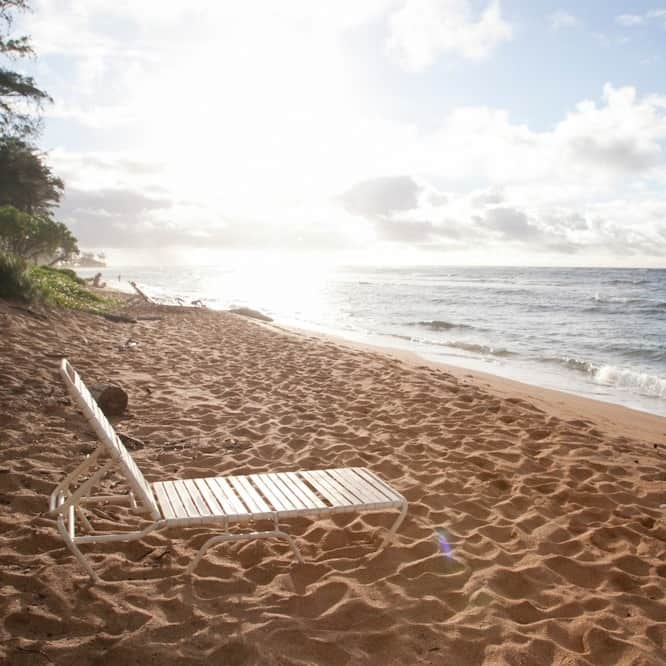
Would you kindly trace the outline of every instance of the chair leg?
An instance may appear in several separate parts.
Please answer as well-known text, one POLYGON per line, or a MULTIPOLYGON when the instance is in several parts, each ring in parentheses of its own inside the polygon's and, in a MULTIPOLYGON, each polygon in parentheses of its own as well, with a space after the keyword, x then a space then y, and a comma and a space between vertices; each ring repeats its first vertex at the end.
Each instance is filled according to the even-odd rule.
POLYGON ((94 533, 95 531, 87 517, 84 510, 81 506, 77 506, 76 511, 84 526, 89 533, 94 533))
POLYGON ((402 523, 405 518, 409 506, 405 503, 402 507, 399 515, 392 526, 389 531, 383 539, 380 547, 383 548, 395 535, 398 529, 402 523))
POLYGON ((294 540, 291 536, 284 532, 278 530, 277 534, 283 537, 287 540, 291 547, 295 557, 300 564, 304 563, 303 558, 294 540))
POLYGON ((225 534, 212 537, 203 544, 192 561, 188 566, 186 570, 186 574, 191 574, 197 566, 209 548, 216 544, 227 541, 233 541, 248 540, 272 538, 276 537, 286 539, 290 545, 293 552, 297 560, 303 564, 303 559, 292 537, 286 533, 280 530, 271 530, 273 531, 246 533, 248 534, 225 534))
POLYGON ((90 577, 92 583, 100 583, 101 579, 94 570, 86 558, 70 537, 69 531, 65 527, 61 519, 59 519, 57 525, 59 531, 69 549, 73 554, 81 565, 86 571, 90 577))

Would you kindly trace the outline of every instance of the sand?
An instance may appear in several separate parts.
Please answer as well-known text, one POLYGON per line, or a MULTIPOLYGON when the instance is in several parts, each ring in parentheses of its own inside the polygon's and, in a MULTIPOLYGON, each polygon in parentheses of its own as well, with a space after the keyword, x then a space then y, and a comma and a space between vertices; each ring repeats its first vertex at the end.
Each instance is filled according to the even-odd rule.
MULTIPOLYGON (((318 337, 285 331, 237 315, 182 308, 141 308, 134 313, 159 317, 134 324, 113 323, 94 315, 41 309, 38 317, 0 300, 0 662, 15 664, 586 664, 666 664, 666 419, 458 370, 442 368, 318 337), (212 550, 191 577, 181 573, 208 534, 204 528, 159 534, 125 546, 98 545, 87 549, 101 574, 114 582, 92 587, 57 534, 45 509, 54 484, 96 445, 89 427, 67 398, 57 372, 59 356, 66 355, 88 383, 113 380, 130 395, 129 413, 115 421, 116 428, 146 442, 133 455, 148 479, 364 465, 383 477, 410 501, 409 514, 395 542, 382 551, 378 545, 392 514, 347 515, 316 521, 301 518, 288 524, 307 561, 298 565, 283 541, 224 544, 212 550)), ((101 526, 126 518, 127 509, 104 506, 94 511, 101 526)))

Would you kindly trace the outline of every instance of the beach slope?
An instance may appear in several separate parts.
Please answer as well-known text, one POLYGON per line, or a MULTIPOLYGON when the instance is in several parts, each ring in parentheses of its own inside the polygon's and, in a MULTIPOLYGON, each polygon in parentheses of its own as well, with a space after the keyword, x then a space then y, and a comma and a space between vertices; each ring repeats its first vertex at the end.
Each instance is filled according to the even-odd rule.
MULTIPOLYGON (((42 309, 30 312, 0 300, 0 585, 0 662, 15 664, 372 664, 664 664, 666 655, 666 419, 631 412, 637 426, 627 433, 625 411, 604 405, 602 419, 587 401, 497 387, 478 378, 309 335, 297 335, 237 315, 193 309, 144 306, 133 311, 138 323, 110 322, 97 315, 42 309), (133 455, 149 480, 344 466, 368 466, 410 501, 409 514, 395 542, 382 551, 379 542, 392 514, 343 515, 318 521, 299 519, 289 523, 307 562, 298 565, 285 543, 263 541, 222 545, 210 551, 191 577, 179 575, 208 534, 202 528, 157 535, 120 547, 100 545, 88 549, 99 572, 113 583, 92 587, 62 543, 46 510, 50 491, 95 445, 93 433, 68 399, 57 372, 60 357, 67 356, 88 384, 110 380, 129 393, 129 412, 115 421, 117 429, 144 442, 133 455)), ((95 521, 108 528, 127 511, 105 506, 94 510, 95 521)))

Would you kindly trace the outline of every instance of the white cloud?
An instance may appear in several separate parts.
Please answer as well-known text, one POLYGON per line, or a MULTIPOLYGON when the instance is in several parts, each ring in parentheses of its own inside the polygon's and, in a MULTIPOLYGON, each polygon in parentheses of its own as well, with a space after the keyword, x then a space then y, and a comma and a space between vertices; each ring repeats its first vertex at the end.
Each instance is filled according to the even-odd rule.
POLYGON ((634 27, 648 24, 649 22, 654 21, 661 22, 666 29, 666 8, 658 8, 639 14, 624 14, 616 16, 616 22, 623 27, 634 27))
POLYGON ((590 100, 581 102, 550 131, 536 132, 525 125, 512 124, 506 111, 481 107, 455 109, 436 131, 423 137, 421 142, 412 146, 411 158, 414 172, 438 174, 442 179, 460 184, 485 182, 498 186, 508 183, 552 183, 560 192, 581 186, 602 188, 621 179, 633 176, 642 177, 663 160, 663 142, 666 137, 666 97, 650 96, 639 99, 632 87, 616 88, 608 84, 604 88, 602 105, 590 100))
POLYGON ((486 57, 502 43, 511 38, 512 32, 511 26, 502 18, 499 0, 492 0, 476 19, 469 0, 407 0, 401 8, 390 16, 389 50, 406 70, 419 71, 431 66, 441 54, 448 53, 471 60, 480 60, 486 57))
POLYGON ((644 24, 645 22, 645 18, 643 15, 623 14, 616 17, 616 22, 620 25, 626 27, 631 27, 644 24))
POLYGON ((587 165, 595 165, 605 171, 626 174, 642 172, 659 163, 663 154, 662 142, 666 137, 666 98, 652 97, 637 101, 636 90, 631 87, 615 88, 608 83, 604 87, 605 106, 598 107, 591 101, 581 102, 574 113, 570 114, 557 127, 556 134, 566 147, 573 159, 587 165))
POLYGON ((411 210, 417 206, 417 199, 420 188, 412 178, 407 176, 397 176, 395 177, 384 177, 363 181, 356 184, 342 195, 340 199, 344 207, 351 213, 369 216, 381 216, 398 211, 411 210))
MULTIPOLYGON (((648 96, 640 98, 632 87, 618 88, 606 84, 601 102, 582 101, 550 131, 536 132, 523 125, 514 125, 505 112, 484 108, 462 108, 450 114, 436 132, 425 134, 401 152, 401 162, 407 170, 403 177, 394 179, 396 184, 417 183, 423 193, 399 198, 407 204, 398 208, 384 205, 382 216, 355 208, 355 212, 374 225, 379 239, 445 250, 482 247, 489 257, 512 249, 554 255, 606 256, 605 263, 619 261, 658 263, 660 253, 666 252, 666 198, 663 194, 666 172, 663 148, 666 137, 666 97, 648 96)), ((382 201, 399 196, 400 188, 382 194, 382 201)), ((394 181, 381 181, 388 186, 394 181)))
POLYGON ((663 20, 666 26, 666 8, 657 9, 651 10, 647 12, 647 17, 651 19, 663 20))
POLYGON ((557 30, 565 28, 572 28, 580 26, 581 22, 579 18, 572 14, 563 10, 557 10, 549 15, 548 18, 549 23, 552 29, 557 30))
MULTIPOLYGON (((666 135, 666 96, 638 96, 634 89, 605 85, 601 101, 583 101, 550 130, 538 132, 512 121, 505 111, 486 108, 461 108, 454 111, 433 132, 416 132, 393 125, 367 122, 354 136, 336 135, 336 151, 328 152, 328 170, 320 174, 306 195, 301 186, 312 174, 285 161, 286 175, 271 167, 273 185, 257 180, 257 171, 244 171, 249 197, 255 191, 262 206, 243 205, 229 194, 223 173, 231 173, 237 162, 222 163, 205 186, 211 188, 217 180, 222 196, 195 196, 177 170, 137 154, 90 153, 77 156, 57 150, 50 159, 71 186, 62 213, 90 247, 140 247, 178 245, 260 248, 299 246, 307 249, 361 247, 368 249, 378 242, 398 247, 452 253, 481 248, 490 258, 508 252, 561 256, 597 254, 607 262, 642 257, 641 262, 657 262, 659 252, 666 253, 666 197, 662 195, 666 174, 663 146, 666 135)), ((197 180, 210 176, 196 170, 197 180)))

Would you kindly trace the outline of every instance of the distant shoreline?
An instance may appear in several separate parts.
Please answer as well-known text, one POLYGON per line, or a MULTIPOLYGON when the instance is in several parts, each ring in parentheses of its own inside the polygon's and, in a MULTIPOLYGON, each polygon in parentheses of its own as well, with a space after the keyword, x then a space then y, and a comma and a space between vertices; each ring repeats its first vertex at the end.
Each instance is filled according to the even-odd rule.
MULTIPOLYGON (((449 373, 462 382, 472 383, 491 390, 499 395, 531 401, 545 411, 555 414, 562 413, 571 418, 583 417, 591 419, 615 434, 630 437, 641 437, 654 442, 666 441, 666 417, 649 412, 568 392, 510 379, 492 373, 469 369, 465 367, 426 359, 416 352, 368 342, 358 342, 342 336, 283 324, 279 321, 268 323, 251 318, 257 324, 306 339, 310 337, 331 341, 352 349, 368 351, 398 359, 412 367, 428 367, 449 373)), ((106 287, 99 292, 126 296, 131 294, 131 289, 126 292, 106 287)), ((177 305, 161 303, 160 307, 182 307, 177 305)), ((228 312, 228 310, 211 310, 215 312, 228 312)))

